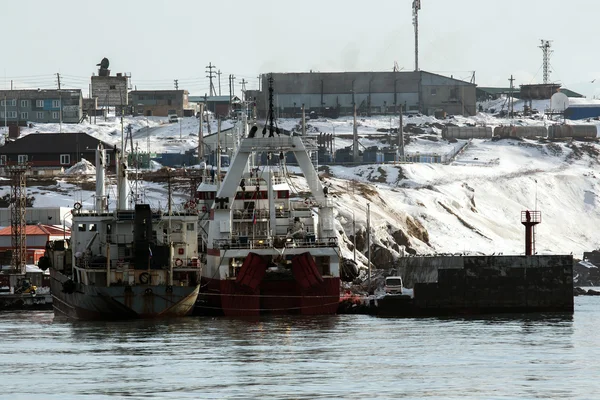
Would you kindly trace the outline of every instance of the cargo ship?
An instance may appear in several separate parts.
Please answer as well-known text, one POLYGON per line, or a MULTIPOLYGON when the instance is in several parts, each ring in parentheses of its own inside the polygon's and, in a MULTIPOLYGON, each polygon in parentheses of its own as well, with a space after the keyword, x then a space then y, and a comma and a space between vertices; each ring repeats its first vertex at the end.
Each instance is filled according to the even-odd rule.
POLYGON ((117 172, 117 208, 109 212, 104 188, 106 151, 100 144, 96 152, 96 194, 94 209, 86 210, 77 202, 72 211, 72 231, 70 240, 56 240, 47 243, 45 256, 39 261, 40 269, 50 268, 52 301, 55 316, 84 320, 105 320, 186 316, 191 312, 198 296, 201 265, 198 258, 197 234, 198 216, 196 212, 172 213, 169 197, 169 209, 167 213, 153 211, 149 204, 136 204, 129 210, 128 195, 127 168, 124 156, 120 159, 117 172))

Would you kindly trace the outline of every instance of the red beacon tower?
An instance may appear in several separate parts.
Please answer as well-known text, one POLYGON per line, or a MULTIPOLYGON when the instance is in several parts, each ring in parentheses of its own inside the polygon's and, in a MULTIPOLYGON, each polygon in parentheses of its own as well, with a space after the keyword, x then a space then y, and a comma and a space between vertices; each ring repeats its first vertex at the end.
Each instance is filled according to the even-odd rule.
POLYGON ((527 210, 521 212, 521 222, 525 227, 525 255, 533 255, 535 251, 535 242, 534 229, 535 225, 541 223, 541 211, 533 211, 527 210))

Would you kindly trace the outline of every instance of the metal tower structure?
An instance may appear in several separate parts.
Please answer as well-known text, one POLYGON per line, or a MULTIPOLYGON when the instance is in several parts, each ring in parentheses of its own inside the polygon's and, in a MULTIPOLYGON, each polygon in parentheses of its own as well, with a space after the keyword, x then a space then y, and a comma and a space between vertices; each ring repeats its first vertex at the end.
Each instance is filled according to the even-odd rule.
POLYGON ((415 71, 419 71, 418 60, 418 13, 421 8, 421 0, 413 0, 412 9, 413 7, 413 21, 415 36, 415 71))
POLYGON ((11 244, 12 252, 11 267, 16 270, 20 270, 21 274, 26 272, 26 179, 26 172, 29 170, 30 166, 26 164, 17 164, 6 167, 6 169, 11 178, 11 201, 12 205, 11 212, 11 244))
POLYGON ((535 225, 541 223, 541 211, 535 211, 527 210, 521 212, 521 222, 525 227, 525 255, 535 255, 535 238, 534 229, 535 225))
POLYGON ((543 56, 543 83, 545 84, 549 83, 549 60, 551 53, 552 55, 552 50, 550 50, 551 46, 551 41, 542 39, 541 41, 541 45, 537 47, 542 48, 543 56))

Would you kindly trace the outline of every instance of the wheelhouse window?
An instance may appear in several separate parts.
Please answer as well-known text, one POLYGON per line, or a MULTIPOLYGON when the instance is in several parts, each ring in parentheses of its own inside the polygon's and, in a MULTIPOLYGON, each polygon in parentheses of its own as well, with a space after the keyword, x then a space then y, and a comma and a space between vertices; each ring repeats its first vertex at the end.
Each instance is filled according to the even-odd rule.
POLYGON ((78 224, 78 231, 81 232, 85 232, 86 230, 86 224, 78 224))

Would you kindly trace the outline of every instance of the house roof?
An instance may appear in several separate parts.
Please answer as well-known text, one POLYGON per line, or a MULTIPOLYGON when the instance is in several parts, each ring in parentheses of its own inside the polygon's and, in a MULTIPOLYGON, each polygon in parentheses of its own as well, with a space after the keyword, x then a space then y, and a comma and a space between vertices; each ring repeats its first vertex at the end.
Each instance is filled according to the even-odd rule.
POLYGON ((168 89, 170 90, 134 90, 129 92, 130 95, 140 95, 159 94, 170 94, 181 95, 190 93, 186 90, 174 90, 168 89))
POLYGON ((104 142, 85 133, 80 132, 76 133, 39 133, 26 135, 14 141, 7 141, 5 145, 0 148, 0 154, 23 154, 56 153, 73 153, 90 151, 94 151, 101 142, 106 149, 111 149, 115 147, 114 145, 104 142))
MULTIPOLYGON (((59 235, 64 235, 62 234, 70 235, 70 229, 65 228, 64 232, 62 228, 60 228, 55 226, 42 224, 38 224, 34 225, 26 225, 26 235, 38 236, 59 235)), ((0 229, 0 236, 12 236, 12 227, 11 226, 0 229)))
POLYGON ((560 88, 560 92, 568 96, 566 97, 575 98, 581 98, 585 97, 584 95, 580 94, 569 89, 564 88, 560 88))

